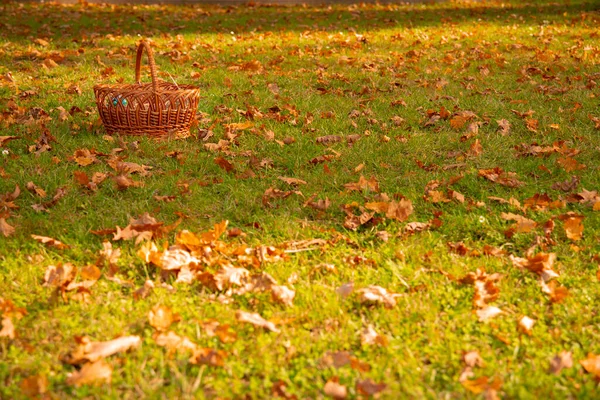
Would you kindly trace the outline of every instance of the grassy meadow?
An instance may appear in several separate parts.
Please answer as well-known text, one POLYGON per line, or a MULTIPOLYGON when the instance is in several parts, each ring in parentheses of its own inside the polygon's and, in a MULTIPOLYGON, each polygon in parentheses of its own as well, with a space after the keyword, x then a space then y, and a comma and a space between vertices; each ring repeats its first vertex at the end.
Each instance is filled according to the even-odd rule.
MULTIPOLYGON (((600 10, 594 1, 491 1, 414 4, 185 6, 4 3, 0 6, 0 385, 0 398, 205 398, 209 399, 268 398, 474 398, 593 398, 599 394, 600 370, 600 193, 600 10), (202 88, 197 120, 188 137, 154 138, 106 135, 98 116, 92 87, 98 83, 133 83, 136 46, 142 38, 151 43, 161 79, 202 88)), ((142 80, 150 81, 145 59, 142 80)))

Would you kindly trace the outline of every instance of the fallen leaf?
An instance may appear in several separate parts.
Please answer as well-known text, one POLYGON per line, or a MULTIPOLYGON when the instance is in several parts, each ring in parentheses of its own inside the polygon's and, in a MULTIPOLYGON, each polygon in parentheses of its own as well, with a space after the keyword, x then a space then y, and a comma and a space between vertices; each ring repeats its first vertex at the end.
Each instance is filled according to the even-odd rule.
POLYGON ((6 337, 10 339, 14 339, 16 337, 14 325, 10 317, 4 316, 1 321, 1 324, 2 328, 0 331, 0 337, 6 337))
POLYGON ((258 327, 261 327, 276 333, 281 332, 272 322, 268 321, 263 318, 257 313, 250 313, 240 310, 236 311, 236 319, 241 322, 246 322, 258 327))
POLYGON ((587 372, 593 375, 597 378, 600 378, 600 355, 596 355, 592 353, 588 353, 587 358, 583 360, 580 360, 580 363, 587 372))
POLYGON ((370 304, 382 304, 389 308, 393 308, 396 304, 396 297, 400 297, 400 294, 394 293, 390 293, 385 289, 379 286, 374 285, 370 285, 369 287, 363 288, 357 290, 361 303, 370 304))
POLYGON ((86 362, 94 362, 120 352, 122 352, 139 347, 141 344, 141 340, 140 336, 125 336, 112 340, 104 342, 93 342, 86 336, 81 337, 76 337, 76 348, 69 354, 62 358, 66 363, 77 365, 86 362))
POLYGON ((557 355, 550 361, 550 365, 549 372, 553 374, 557 375, 565 368, 571 368, 573 365, 572 353, 569 351, 562 351, 557 355))
POLYGON ((48 386, 48 378, 44 375, 35 375, 24 378, 21 382, 20 387, 23 394, 29 398, 33 398, 46 393, 48 386))
POLYGON ((486 322, 502 313, 502 310, 497 307, 493 306, 487 306, 487 307, 477 310, 476 313, 480 322, 486 322))
POLYGON ((357 380, 356 386, 357 392, 363 395, 368 396, 373 396, 383 391, 388 386, 383 383, 376 383, 368 378, 364 380, 357 380))
POLYGON ((49 247, 52 247, 60 250, 67 249, 71 246, 69 246, 55 239, 48 237, 36 235, 33 235, 32 233, 31 237, 37 241, 49 247))
POLYGON ((80 371, 76 371, 68 374, 66 382, 68 385, 77 386, 92 384, 110 383, 112 378, 112 367, 103 360, 101 359, 98 361, 84 364, 80 371))
POLYGON ((373 345, 375 344, 383 346, 387 346, 387 339, 383 336, 376 332, 373 326, 370 324, 360 331, 361 343, 363 345, 373 345))
POLYGON ((536 321, 532 319, 527 316, 523 316, 519 319, 518 323, 518 327, 520 331, 528 335, 532 335, 532 328, 536 321))
POLYGON ((331 397, 335 399, 345 399, 348 394, 346 386, 341 385, 335 380, 328 380, 325 385, 323 390, 326 395, 331 397))
POLYGON ((286 286, 272 285, 271 290, 272 296, 275 301, 282 303, 287 306, 293 306, 293 300, 295 296, 296 292, 294 290, 290 289, 286 286))
POLYGON ((156 305, 149 311, 148 316, 149 323, 153 327, 158 331, 166 331, 174 321, 175 322, 179 320, 179 315, 173 313, 171 309, 167 306, 163 305, 156 305))
POLYGON ((14 227, 8 224, 4 218, 0 218, 0 232, 3 236, 7 237, 12 235, 15 231, 14 227))

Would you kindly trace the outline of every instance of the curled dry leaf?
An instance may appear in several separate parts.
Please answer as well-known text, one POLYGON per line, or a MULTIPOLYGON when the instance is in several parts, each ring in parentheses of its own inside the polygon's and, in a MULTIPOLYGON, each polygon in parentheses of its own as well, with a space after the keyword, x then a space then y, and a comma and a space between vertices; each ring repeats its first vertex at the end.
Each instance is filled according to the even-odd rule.
POLYGON ((71 246, 69 246, 55 239, 48 237, 37 235, 32 234, 31 237, 37 241, 49 247, 55 248, 60 250, 67 249, 71 246))
POLYGON ((68 385, 77 386, 92 384, 110 383, 112 378, 112 367, 103 360, 101 358, 100 360, 86 364, 78 371, 68 374, 66 381, 68 385))
POLYGON ((67 363, 76 365, 86 362, 93 362, 120 352, 123 352, 140 346, 141 342, 140 336, 125 336, 112 340, 104 342, 93 342, 87 336, 77 337, 75 339, 77 343, 76 348, 62 359, 67 363))
POLYGON ((264 328, 271 331, 276 333, 281 332, 272 322, 268 321, 263 318, 257 313, 250 313, 240 310, 236 311, 236 319, 241 322, 249 323, 255 326, 264 328))
POLYGON ((370 285, 369 287, 363 288, 357 290, 361 303, 370 304, 382 304, 388 308, 393 308, 396 304, 396 297, 400 297, 400 294, 394 293, 390 293, 385 289, 379 286, 374 285, 370 285))

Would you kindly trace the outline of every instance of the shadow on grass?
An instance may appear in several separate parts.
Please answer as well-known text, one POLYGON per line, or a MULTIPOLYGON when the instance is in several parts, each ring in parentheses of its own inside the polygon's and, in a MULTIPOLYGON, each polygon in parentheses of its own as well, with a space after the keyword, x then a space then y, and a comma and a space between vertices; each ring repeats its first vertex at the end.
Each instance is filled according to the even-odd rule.
POLYGON ((94 4, 67 6, 51 3, 34 7, 24 6, 14 3, 5 3, 0 8, 0 37, 11 42, 27 42, 39 37, 51 38, 56 42, 66 41, 83 42, 87 39, 105 36, 138 35, 149 37, 170 34, 241 34, 250 32, 265 33, 318 31, 337 32, 350 30, 358 32, 370 30, 374 27, 391 28, 399 26, 418 28, 447 24, 458 24, 476 21, 496 21, 500 24, 527 24, 538 25, 543 21, 581 19, 580 13, 600 10, 600 6, 594 2, 574 1, 568 3, 533 1, 528 3, 477 3, 456 5, 452 3, 420 4, 337 5, 316 7, 303 5, 297 6, 248 5, 236 6, 186 5, 98 5, 94 4))

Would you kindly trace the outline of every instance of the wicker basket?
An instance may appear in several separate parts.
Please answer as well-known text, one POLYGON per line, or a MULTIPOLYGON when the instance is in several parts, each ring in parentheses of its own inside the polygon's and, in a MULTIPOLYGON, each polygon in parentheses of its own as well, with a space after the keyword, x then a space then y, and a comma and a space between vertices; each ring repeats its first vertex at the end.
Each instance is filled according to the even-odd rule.
POLYGON ((135 84, 95 85, 94 91, 100 116, 108 134, 143 135, 158 137, 169 135, 182 136, 188 136, 191 124, 195 121, 196 112, 200 94, 200 89, 190 85, 179 85, 158 81, 155 62, 151 48, 147 42, 143 41, 138 45, 135 72, 135 84), (152 82, 144 84, 140 83, 140 76, 141 60, 145 49, 147 53, 152 82))

